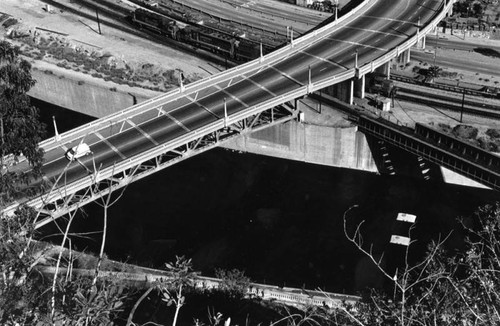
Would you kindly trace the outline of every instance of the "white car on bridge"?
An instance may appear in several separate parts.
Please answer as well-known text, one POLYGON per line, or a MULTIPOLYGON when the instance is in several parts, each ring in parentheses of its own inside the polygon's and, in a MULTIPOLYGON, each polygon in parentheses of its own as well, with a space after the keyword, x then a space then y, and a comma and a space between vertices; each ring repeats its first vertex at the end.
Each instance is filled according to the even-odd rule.
POLYGON ((91 151, 89 146, 85 143, 81 143, 78 145, 73 147, 66 152, 66 158, 71 161, 82 157, 88 155, 92 154, 92 151, 91 151))

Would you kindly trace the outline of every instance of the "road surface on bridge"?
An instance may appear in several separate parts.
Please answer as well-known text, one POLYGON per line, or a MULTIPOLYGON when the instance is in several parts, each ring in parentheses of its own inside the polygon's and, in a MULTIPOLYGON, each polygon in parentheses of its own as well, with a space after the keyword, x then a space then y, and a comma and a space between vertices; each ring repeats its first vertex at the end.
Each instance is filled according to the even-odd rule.
MULTIPOLYGON (((416 34, 418 22, 425 25, 438 13, 444 1, 430 0, 407 0, 398 2, 378 1, 370 1, 360 13, 352 17, 343 24, 308 43, 297 45, 295 50, 271 60, 267 60, 259 65, 247 65, 247 68, 233 72, 229 71, 221 77, 192 92, 187 91, 177 96, 153 99, 141 105, 141 110, 125 117, 119 123, 99 124, 100 119, 91 124, 97 127, 87 134, 73 139, 69 142, 59 144, 55 143, 47 148, 43 167, 44 177, 56 188, 84 178, 99 170, 112 167, 116 164, 128 160, 148 150, 176 140, 213 123, 248 111, 264 102, 272 100, 310 83, 337 75, 354 68, 356 60, 359 66, 375 60, 416 34), (67 150, 83 141, 89 145, 94 155, 83 157, 77 161, 69 162, 64 155, 67 150)), ((28 169, 26 163, 20 163, 16 169, 28 169)))

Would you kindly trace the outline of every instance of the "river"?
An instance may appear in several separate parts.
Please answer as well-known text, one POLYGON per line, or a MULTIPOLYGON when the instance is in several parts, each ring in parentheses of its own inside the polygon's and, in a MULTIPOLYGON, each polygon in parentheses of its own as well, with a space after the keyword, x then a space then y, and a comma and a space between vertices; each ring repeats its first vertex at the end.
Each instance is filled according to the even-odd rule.
MULTIPOLYGON (((176 255, 184 255, 193 259, 194 267, 205 275, 213 275, 214 268, 241 269, 254 281, 279 285, 312 288, 320 287, 329 291, 351 293, 367 285, 381 285, 381 278, 360 252, 347 240, 343 230, 343 215, 350 206, 359 205, 348 213, 349 230, 364 219, 362 230, 366 246, 373 242, 375 254, 385 252, 387 266, 399 259, 402 251, 389 244, 391 233, 398 228, 395 221, 398 211, 417 215, 417 221, 410 237, 417 242, 411 248, 412 257, 416 259, 421 256, 428 242, 451 233, 447 242, 448 248, 461 248, 463 235, 457 226, 457 217, 469 217, 478 206, 495 200, 499 194, 491 191, 444 184, 396 176, 384 176, 352 170, 335 168, 230 151, 217 148, 184 161, 128 186, 123 192, 115 193, 119 200, 110 207, 106 253, 111 258, 157 267, 168 261, 173 261, 176 255)), ((103 208, 96 203, 84 207, 73 223, 72 232, 83 234, 71 238, 75 249, 97 252, 100 245, 100 234, 91 234, 102 230, 103 208)), ((48 135, 52 135, 52 115, 56 116, 59 132, 91 120, 87 117, 38 102, 44 119, 48 124, 48 135)), ((58 231, 52 223, 41 230, 45 236, 58 231)), ((56 237, 47 236, 50 240, 57 241, 56 237)))

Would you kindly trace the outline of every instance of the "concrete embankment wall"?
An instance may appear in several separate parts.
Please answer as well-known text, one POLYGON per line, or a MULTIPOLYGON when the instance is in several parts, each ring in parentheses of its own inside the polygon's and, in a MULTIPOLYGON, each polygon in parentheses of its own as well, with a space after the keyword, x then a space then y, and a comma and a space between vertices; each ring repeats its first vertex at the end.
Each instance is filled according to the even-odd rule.
POLYGON ((231 149, 275 157, 343 168, 355 169, 372 172, 378 171, 364 135, 354 127, 341 127, 321 126, 293 121, 274 126, 242 136, 225 143, 223 147, 231 149))
POLYGON ((84 79, 75 78, 59 72, 56 70, 43 70, 33 69, 32 74, 37 82, 28 94, 36 99, 88 115, 94 117, 102 117, 117 111, 122 110, 152 97, 160 93, 152 92, 141 94, 134 92, 132 88, 128 91, 124 86, 117 87, 111 83, 100 85, 92 83, 90 77, 84 79))

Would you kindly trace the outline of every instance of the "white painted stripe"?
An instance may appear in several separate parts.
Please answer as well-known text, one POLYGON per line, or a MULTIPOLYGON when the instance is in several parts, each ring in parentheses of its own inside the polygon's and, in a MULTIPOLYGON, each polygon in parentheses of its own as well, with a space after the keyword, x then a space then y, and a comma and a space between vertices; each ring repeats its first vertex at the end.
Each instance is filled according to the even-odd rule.
POLYGON ((205 110, 212 115, 218 119, 220 119, 220 117, 208 108, 207 107, 203 105, 198 102, 197 101, 195 97, 194 100, 191 96, 187 95, 186 98, 190 100, 191 102, 195 104, 199 107, 205 110))
POLYGON ((339 39, 327 38, 334 41, 342 42, 343 43, 347 43, 353 45, 357 45, 363 47, 376 49, 382 51, 388 51, 388 49, 386 48, 381 48, 369 45, 356 42, 343 40, 339 39))
POLYGON ((379 17, 367 15, 362 15, 361 17, 373 18, 379 20, 384 20, 397 22, 413 24, 415 23, 411 21, 401 20, 385 17, 379 17))
POLYGON ((348 70, 348 68, 338 63, 332 61, 325 58, 314 55, 307 52, 301 51, 303 53, 318 60, 322 61, 326 63, 328 63, 334 66, 342 68, 346 70, 348 70))
POLYGON ((250 106, 248 105, 232 94, 228 92, 224 89, 220 87, 217 84, 216 86, 217 88, 225 94, 237 101, 243 105, 247 108, 250 106))
POLYGON ((284 76, 289 79, 301 86, 304 86, 305 84, 299 81, 288 74, 278 69, 273 66, 269 66, 269 68, 277 72, 283 76, 284 76))
POLYGON ((164 109, 158 108, 162 113, 173 121, 180 126, 185 130, 189 132, 191 131, 190 129, 185 126, 185 125, 175 118, 168 113, 163 110, 164 109))
POLYGON ((129 120, 126 121, 131 125, 148 139, 156 146, 160 144, 159 143, 153 139, 150 135, 143 130, 133 122, 129 120))
POLYGON ((123 159, 126 159, 126 156, 124 155, 112 144, 103 136, 98 132, 95 132, 95 135, 99 138, 105 143, 114 151, 123 159))
POLYGON ((351 27, 346 26, 342 28, 349 29, 362 31, 369 32, 379 34, 383 34, 389 36, 389 35, 392 36, 405 39, 408 39, 408 36, 399 34, 386 32, 382 32, 377 30, 368 29, 352 27, 351 27))
POLYGON ((266 87, 265 87, 258 83, 245 76, 242 76, 244 79, 249 81, 258 87, 267 92, 273 96, 277 96, 276 94, 271 91, 266 87))

